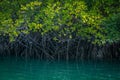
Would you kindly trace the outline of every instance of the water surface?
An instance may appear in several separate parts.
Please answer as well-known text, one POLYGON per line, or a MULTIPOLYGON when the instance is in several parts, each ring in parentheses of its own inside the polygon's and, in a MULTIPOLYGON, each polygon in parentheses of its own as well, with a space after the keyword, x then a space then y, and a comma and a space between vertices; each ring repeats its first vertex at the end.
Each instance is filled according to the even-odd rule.
POLYGON ((61 62, 55 61, 41 61, 36 59, 35 61, 34 59, 30 60, 19 59, 11 58, 0 58, 0 80, 120 80, 120 66, 119 62, 113 62, 93 61, 81 61, 77 62, 73 61, 65 62, 67 61, 59 61, 61 62))

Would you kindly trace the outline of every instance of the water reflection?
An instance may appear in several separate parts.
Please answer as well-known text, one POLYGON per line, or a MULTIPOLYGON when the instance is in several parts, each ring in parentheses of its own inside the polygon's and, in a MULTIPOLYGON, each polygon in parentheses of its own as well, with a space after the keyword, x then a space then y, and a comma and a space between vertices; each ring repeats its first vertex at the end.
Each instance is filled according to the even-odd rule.
POLYGON ((63 61, 58 62, 56 61, 48 61, 30 60, 26 60, 11 58, 7 58, 0 60, 0 80, 119 80, 120 78, 120 66, 119 62, 103 62, 85 61, 78 61, 80 62, 70 61, 69 62, 63 61))

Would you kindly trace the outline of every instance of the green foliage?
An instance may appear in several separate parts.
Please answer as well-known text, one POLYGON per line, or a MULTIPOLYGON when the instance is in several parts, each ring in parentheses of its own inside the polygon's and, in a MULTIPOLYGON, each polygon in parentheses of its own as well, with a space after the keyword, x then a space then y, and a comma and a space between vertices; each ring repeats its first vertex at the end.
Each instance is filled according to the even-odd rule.
MULTIPOLYGON (((30 0, 21 0, 17 1, 9 0, 3 0, 2 2, 1 0, 0 7, 1 11, 0 12, 0 34, 4 34, 2 33, 9 35, 11 39, 11 41, 13 41, 15 37, 22 33, 29 34, 29 32, 39 32, 43 35, 48 33, 52 31, 52 32, 56 32, 58 33, 57 36, 64 39, 64 38, 71 39, 74 37, 81 36, 83 39, 87 39, 88 41, 92 41, 93 44, 103 45, 104 44, 107 42, 109 42, 110 43, 116 41, 114 42, 120 41, 120 21, 119 23, 120 17, 120 7, 119 5, 120 1, 114 0, 74 0, 76 1, 68 0, 64 1, 60 0, 61 1, 51 0, 46 1, 30 0), (77 35, 75 36, 73 34, 73 33, 77 35)), ((55 35, 54 40, 58 40, 56 36, 55 35)))
POLYGON ((114 14, 104 20, 103 24, 106 30, 106 35, 107 33, 106 37, 106 41, 111 42, 109 43, 120 41, 120 13, 116 14, 114 14))

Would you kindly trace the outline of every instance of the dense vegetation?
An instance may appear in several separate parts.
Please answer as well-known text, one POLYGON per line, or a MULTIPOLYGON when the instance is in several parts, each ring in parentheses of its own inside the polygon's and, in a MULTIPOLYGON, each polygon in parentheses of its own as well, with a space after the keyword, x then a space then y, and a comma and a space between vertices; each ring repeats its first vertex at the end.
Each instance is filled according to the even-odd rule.
POLYGON ((120 57, 120 4, 120 0, 57 0, 4 0, 0 0, 0 54, 3 55, 8 55, 25 56, 26 58, 31 57, 35 57, 43 59, 43 58, 54 59, 83 59, 110 58, 114 58, 119 59, 120 57))

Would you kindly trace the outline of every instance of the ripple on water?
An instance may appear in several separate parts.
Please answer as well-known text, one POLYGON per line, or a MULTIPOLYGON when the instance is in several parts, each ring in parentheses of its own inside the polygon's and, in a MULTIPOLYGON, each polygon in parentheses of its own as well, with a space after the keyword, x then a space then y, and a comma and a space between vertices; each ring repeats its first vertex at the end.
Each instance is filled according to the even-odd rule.
POLYGON ((29 61, 21 60, 7 59, 5 60, 0 61, 0 80, 120 80, 120 64, 116 63, 105 63, 107 62, 98 63, 88 62, 90 63, 72 62, 63 62, 65 61, 59 62, 53 62, 49 63, 44 61, 31 60, 29 61))

